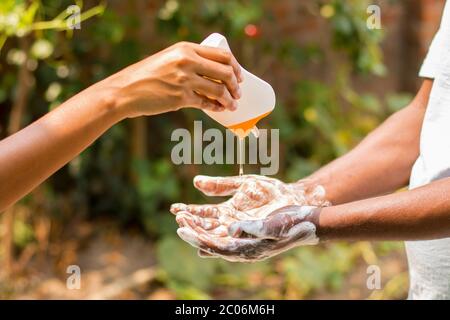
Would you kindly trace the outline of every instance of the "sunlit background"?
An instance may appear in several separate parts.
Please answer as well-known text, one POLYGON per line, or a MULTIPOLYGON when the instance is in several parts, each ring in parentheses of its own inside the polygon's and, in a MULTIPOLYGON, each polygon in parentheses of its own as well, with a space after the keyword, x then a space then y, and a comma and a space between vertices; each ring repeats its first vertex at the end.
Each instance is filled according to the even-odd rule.
MULTIPOLYGON (((87 86, 140 59, 180 40, 199 42, 213 31, 226 35, 237 60, 247 69, 271 83, 277 95, 275 112, 261 122, 260 128, 280 128, 280 170, 276 177, 285 181, 298 180, 350 149, 389 115, 407 104, 420 83, 416 73, 439 23, 444 0, 374 1, 365 0, 297 1, 231 0, 185 1, 169 0, 101 1, 1 0, 0 8, 0 137, 4 138, 41 116, 87 86), (372 3, 381 7, 381 30, 367 29, 367 8, 372 3), (81 29, 67 30, 67 7, 76 4, 81 8, 81 29)), ((199 259, 195 250, 177 238, 175 220, 167 210, 172 202, 204 203, 211 200, 199 194, 191 185, 195 174, 236 175, 238 168, 234 165, 174 165, 171 161, 171 132, 177 128, 193 128, 194 120, 203 120, 204 129, 219 126, 200 111, 189 109, 175 113, 124 121, 111 129, 91 147, 0 217, 0 298, 51 298, 196 299, 200 298, 273 299, 405 299, 408 286, 407 267, 402 243, 330 243, 313 247, 298 248, 264 262, 252 264, 234 264, 215 259, 199 259), (382 282, 381 290, 368 290, 366 269, 371 265, 380 266, 382 282), (81 290, 67 290, 68 265, 78 265, 81 270, 81 290)), ((258 166, 245 166, 246 173, 258 172, 258 166)))

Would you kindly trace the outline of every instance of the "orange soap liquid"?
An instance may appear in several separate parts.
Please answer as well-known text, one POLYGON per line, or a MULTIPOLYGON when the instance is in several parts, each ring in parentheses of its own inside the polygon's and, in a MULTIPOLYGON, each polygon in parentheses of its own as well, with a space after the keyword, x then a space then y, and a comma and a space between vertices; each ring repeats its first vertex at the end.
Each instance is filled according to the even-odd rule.
POLYGON ((239 138, 239 150, 240 154, 239 167, 239 176, 242 176, 243 174, 243 164, 245 160, 244 157, 244 139, 240 137, 239 138))
POLYGON ((261 115, 257 117, 235 125, 228 126, 228 129, 234 133, 237 136, 242 139, 243 139, 249 135, 249 134, 256 125, 258 121, 267 116, 271 112, 267 112, 267 113, 261 115))
POLYGON ((238 137, 239 157, 239 176, 243 176, 243 165, 245 161, 244 156, 244 139, 253 131, 257 139, 258 137, 258 132, 256 126, 257 122, 269 114, 270 112, 261 115, 253 119, 234 125, 227 127, 238 137))

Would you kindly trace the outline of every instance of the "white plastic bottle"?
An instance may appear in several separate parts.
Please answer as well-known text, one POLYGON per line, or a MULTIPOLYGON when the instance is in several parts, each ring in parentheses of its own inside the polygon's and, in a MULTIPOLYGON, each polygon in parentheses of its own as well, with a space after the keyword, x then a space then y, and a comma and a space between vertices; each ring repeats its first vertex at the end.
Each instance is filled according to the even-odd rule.
MULTIPOLYGON (((255 126, 259 120, 271 113, 275 106, 275 94, 273 89, 270 84, 252 74, 241 67, 244 81, 240 83, 241 97, 237 102, 238 105, 236 111, 223 111, 219 112, 205 111, 209 116, 232 131, 241 138, 246 137, 255 126)), ((213 33, 204 40, 201 45, 220 48, 231 51, 226 39, 223 35, 217 33, 213 33)))

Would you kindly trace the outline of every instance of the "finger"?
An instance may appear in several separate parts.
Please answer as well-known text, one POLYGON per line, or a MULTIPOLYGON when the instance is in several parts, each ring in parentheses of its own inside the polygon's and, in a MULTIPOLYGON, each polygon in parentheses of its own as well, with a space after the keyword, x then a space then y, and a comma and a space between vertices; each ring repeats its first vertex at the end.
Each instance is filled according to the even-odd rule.
POLYGON ((202 232, 200 233, 206 232, 200 228, 199 227, 194 221, 193 216, 187 212, 182 211, 184 212, 179 212, 176 217, 176 220, 180 227, 188 227, 192 229, 197 232, 202 232))
POLYGON ((238 261, 243 262, 253 262, 264 258, 269 256, 263 252, 268 250, 271 244, 270 240, 248 239, 234 239, 226 238, 220 239, 206 235, 201 235, 192 230, 185 230, 187 228, 177 230, 181 238, 199 249, 199 255, 202 256, 210 255, 217 256, 228 261, 234 262, 238 261))
POLYGON ((216 228, 220 225, 218 220, 216 219, 209 219, 214 221, 214 223, 212 222, 208 222, 204 221, 205 219, 197 217, 192 215, 188 212, 187 211, 183 211, 178 213, 176 218, 177 222, 179 222, 184 226, 188 226, 196 231, 200 233, 206 233, 205 229, 206 230, 214 229, 216 228), (205 225, 208 229, 204 228, 205 225))
POLYGON ((232 67, 231 66, 222 64, 200 57, 199 63, 195 65, 195 70, 199 76, 206 76, 208 80, 225 84, 229 91, 231 95, 234 99, 239 99, 241 96, 241 90, 239 86, 237 78, 232 67))
POLYGON ((207 47, 209 46, 196 45, 194 49, 196 53, 204 58, 208 59, 225 64, 230 65, 233 69, 235 75, 239 82, 243 82, 243 75, 241 67, 234 56, 230 51, 219 48, 207 47))
POLYGON ((266 230, 265 232, 264 227, 264 222, 266 221, 262 220, 249 220, 233 222, 229 227, 228 230, 229 235, 236 238, 243 237, 250 235, 259 238, 267 238, 266 230))
POLYGON ((176 221, 180 228, 188 226, 187 225, 187 224, 184 218, 185 217, 181 217, 177 216, 176 219, 176 221))
POLYGON ((289 234, 286 240, 290 243, 295 243, 303 245, 315 245, 319 242, 319 238, 316 235, 316 229, 314 225, 310 222, 303 222, 305 223, 300 223, 295 226, 289 230, 289 234))
POLYGON ((170 210, 171 213, 176 215, 178 212, 186 210, 187 205, 183 203, 175 203, 171 205, 170 210))
POLYGON ((202 218, 197 216, 193 216, 193 222, 198 226, 205 230, 212 230, 217 228, 220 227, 220 223, 219 220, 215 219, 207 218, 202 218))
POLYGON ((198 249, 197 253, 199 257, 204 258, 220 258, 220 256, 219 255, 215 255, 201 249, 198 249))
POLYGON ((223 208, 222 208, 217 205, 201 205, 192 204, 188 205, 178 207, 183 209, 178 211, 188 211, 188 212, 201 217, 210 218, 218 218, 219 216, 219 211, 223 210, 223 208))
POLYGON ((206 249, 199 249, 198 252, 198 256, 202 258, 208 258, 206 259, 216 258, 220 258, 230 262, 248 262, 244 259, 242 259, 236 256, 224 256, 213 252, 212 250, 206 251, 206 249), (212 253, 208 252, 211 251, 212 253))
POLYGON ((182 227, 177 229, 177 233, 180 238, 191 245, 192 246, 198 248, 200 247, 200 243, 198 240, 198 234, 193 230, 187 227, 182 227))
POLYGON ((195 215, 202 217, 214 218, 218 218, 219 216, 219 211, 220 209, 218 205, 200 205, 192 204, 188 205, 183 203, 173 203, 170 208, 170 212, 175 215, 182 211, 186 211, 195 215))
POLYGON ((200 95, 204 96, 211 100, 215 100, 218 102, 228 110, 234 111, 237 107, 237 103, 235 99, 231 95, 226 85, 212 81, 201 76, 196 75, 192 81, 192 86, 195 92, 200 95))
POLYGON ((224 217, 220 217, 220 219, 208 218, 204 218, 194 215, 187 211, 179 211, 176 216, 176 221, 180 227, 188 227, 194 230, 198 233, 201 233, 218 237, 224 237, 228 236, 228 228, 225 226, 235 221, 230 218, 224 217))
POLYGON ((265 219, 251 220, 239 221, 232 223, 229 227, 229 235, 236 237, 240 237, 248 235, 263 239, 282 239, 290 236, 291 229, 300 223, 306 221, 305 218, 310 214, 314 207, 303 206, 303 207, 291 205, 278 209, 273 212, 265 219))
POLYGON ((194 177, 194 187, 196 188, 208 196, 227 196, 232 195, 238 190, 241 185, 243 181, 243 177, 212 177, 200 175, 194 177))
POLYGON ((211 253, 216 254, 227 256, 236 256, 245 255, 247 251, 251 250, 259 244, 261 240, 257 239, 240 239, 218 238, 206 235, 198 234, 196 240, 199 245, 199 248, 206 250, 211 253))
POLYGON ((228 237, 228 229, 226 226, 222 225, 221 225, 216 228, 209 230, 208 230, 206 235, 209 235, 214 236, 218 238, 221 238, 228 237))
POLYGON ((177 224, 178 222, 179 227, 189 227, 189 223, 187 221, 186 217, 182 214, 177 214, 176 219, 177 224))
MULTIPOLYGON (((208 234, 201 235, 195 230, 187 226, 185 227, 181 227, 177 229, 177 233, 180 238, 191 245, 192 246, 198 249, 202 249, 204 251, 211 252, 209 253, 216 254, 207 246, 205 241, 200 241, 200 236, 204 239, 216 239, 216 238, 208 234)), ((217 242, 213 240, 211 240, 215 243, 217 242)))
POLYGON ((194 230, 196 233, 205 235, 206 236, 224 237, 228 236, 228 230, 225 226, 221 225, 217 219, 209 219, 210 221, 206 221, 208 219, 202 218, 192 215, 188 212, 178 212, 176 220, 180 227, 188 227, 194 230))
POLYGON ((210 99, 204 95, 200 94, 196 92, 192 91, 190 95, 191 106, 199 109, 211 111, 216 112, 221 112, 225 110, 225 107, 220 103, 216 100, 210 99))

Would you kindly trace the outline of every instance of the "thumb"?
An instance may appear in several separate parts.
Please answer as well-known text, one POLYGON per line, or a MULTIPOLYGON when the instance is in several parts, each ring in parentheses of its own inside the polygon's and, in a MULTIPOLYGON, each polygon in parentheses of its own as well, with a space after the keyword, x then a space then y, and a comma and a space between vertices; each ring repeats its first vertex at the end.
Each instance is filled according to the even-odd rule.
POLYGON ((219 256, 217 255, 210 254, 210 253, 201 249, 198 249, 197 253, 199 257, 204 258, 219 258, 219 256))
POLYGON ((230 236, 238 238, 247 235, 253 236, 259 238, 267 238, 267 234, 265 226, 266 222, 266 219, 261 219, 257 220, 246 220, 234 222, 230 225, 228 229, 228 233, 230 236))
POLYGON ((274 211, 265 219, 253 220, 245 220, 232 223, 229 227, 228 232, 231 237, 243 237, 245 234, 259 238, 268 239, 279 239, 289 236, 289 232, 292 228, 305 220, 315 207, 307 206, 296 206, 292 205, 280 208, 274 211))

